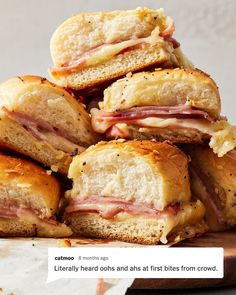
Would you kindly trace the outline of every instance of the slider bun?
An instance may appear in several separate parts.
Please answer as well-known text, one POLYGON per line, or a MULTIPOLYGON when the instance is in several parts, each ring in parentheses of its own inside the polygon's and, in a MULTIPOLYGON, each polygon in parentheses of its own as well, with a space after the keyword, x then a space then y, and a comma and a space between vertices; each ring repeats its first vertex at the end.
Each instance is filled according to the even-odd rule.
POLYGON ((109 220, 102 218, 99 214, 93 213, 89 213, 85 214, 80 212, 71 214, 66 214, 65 216, 67 224, 70 226, 74 233, 82 235, 100 238, 104 238, 115 239, 130 242, 144 244, 157 244, 161 241, 162 243, 171 242, 176 243, 184 239, 193 237, 206 232, 207 228, 204 222, 202 221, 204 216, 205 210, 203 205, 199 200, 195 204, 187 205, 181 208, 177 215, 164 218, 155 218, 145 217, 120 213, 120 219, 109 220))
POLYGON ((68 154, 62 151, 58 150, 51 145, 45 141, 40 141, 28 132, 19 124, 10 119, 4 116, 0 120, 0 148, 6 150, 12 150, 19 153, 30 157, 45 165, 55 172, 59 172, 65 175, 67 174, 69 166, 73 158, 68 154))
POLYGON ((69 236, 72 234, 71 229, 64 224, 59 223, 54 225, 47 221, 47 219, 53 216, 57 211, 59 203, 61 191, 59 183, 53 175, 48 175, 44 169, 29 161, 0 153, 0 208, 3 207, 19 206, 34 210, 38 216, 32 214, 30 210, 17 217, 0 217, 0 236, 4 237, 17 236, 62 237, 69 236))
POLYGON ((120 197, 128 201, 135 197, 137 202, 143 202, 153 204, 157 209, 161 210, 169 204, 178 202, 185 203, 190 200, 190 192, 188 172, 187 170, 188 160, 186 156, 177 148, 167 143, 160 143, 152 141, 131 141, 118 140, 107 142, 101 142, 96 145, 89 148, 84 152, 78 156, 74 157, 69 169, 69 178, 72 178, 74 183, 70 198, 85 197, 95 195, 109 197, 120 197))
POLYGON ((129 134, 129 138, 133 139, 144 140, 149 140, 154 139, 158 141, 169 141, 175 144, 202 143, 207 140, 210 136, 206 134, 204 134, 198 130, 196 129, 180 127, 171 126, 163 128, 157 127, 159 128, 151 127, 140 127, 129 125, 127 125, 126 128, 127 133, 129 134))
POLYGON ((56 178, 52 175, 48 175, 45 169, 27 160, 7 155, 0 153, 0 203, 5 204, 9 202, 20 205, 24 205, 32 208, 40 212, 40 215, 44 218, 48 218, 52 216, 56 213, 60 196, 60 186, 56 178))
POLYGON ((131 108, 137 106, 149 106, 153 105, 158 106, 179 105, 189 103, 194 107, 205 111, 214 117, 218 117, 220 114, 220 97, 218 89, 214 81, 206 74, 201 71, 192 69, 178 69, 173 69, 157 70, 153 72, 144 72, 133 74, 134 75, 129 74, 124 78, 116 81, 104 91, 104 99, 101 104, 101 108, 107 111, 113 111, 131 108))
POLYGON ((70 228, 64 224, 60 223, 59 223, 55 226, 45 223, 40 223, 40 222, 36 224, 26 218, 20 218, 22 219, 16 218, 1 218, 0 216, 0 237, 31 237, 38 236, 36 237, 55 238, 67 237, 73 234, 70 228))
MULTIPOLYGON (((153 36, 158 39, 158 34, 168 28, 172 21, 170 18, 165 15, 163 9, 156 10, 152 10, 145 8, 139 8, 134 10, 91 13, 82 13, 70 18, 60 25, 53 35, 50 42, 51 55, 55 66, 60 67, 74 61, 85 54, 89 55, 90 50, 93 50, 105 44, 116 44, 127 41, 150 37, 154 30, 153 36)), ((131 71, 137 71, 149 67, 153 67, 158 65, 163 67, 170 66, 193 66, 180 52, 180 50, 174 50, 172 44, 164 40, 160 37, 155 45, 148 46, 144 49, 136 49, 131 46, 129 51, 125 51, 106 60, 104 58, 96 59, 97 63, 99 59, 101 63, 92 64, 82 69, 74 70, 73 73, 49 71, 51 76, 55 83, 61 86, 77 89, 83 89, 109 81, 111 81, 124 75, 131 71)))
POLYGON ((60 66, 74 59, 75 57, 104 44, 108 44, 125 41, 134 38, 148 37, 156 27, 160 27, 160 31, 163 31, 167 26, 166 22, 167 18, 162 9, 156 10, 151 10, 147 8, 137 8, 139 9, 124 11, 101 12, 93 13, 81 13, 68 19, 57 28, 51 39, 50 48, 53 61, 56 66, 60 66))
POLYGON ((20 220, 17 218, 10 218, 12 219, 6 218, 1 218, 0 216, 0 237, 32 237, 37 235, 37 227, 33 224, 30 222, 20 220))
MULTIPOLYGON (((228 226, 236 226, 236 150, 232 150, 222 157, 218 157, 214 154, 210 148, 204 146, 188 147, 187 152, 191 157, 191 162, 193 166, 198 172, 203 174, 206 181, 219 198, 222 209, 223 214, 225 217, 228 226)), ((197 196, 201 197, 201 189, 194 185, 194 192, 197 196)))
POLYGON ((41 119, 62 131, 68 133, 79 140, 77 141, 82 144, 89 145, 95 143, 94 135, 90 123, 90 118, 88 114, 81 103, 80 103, 64 89, 48 81, 44 78, 37 76, 23 76, 12 78, 0 85, 0 107, 4 106, 8 109, 24 113, 37 119, 41 119))
MULTIPOLYGON (((0 107, 4 107, 11 111, 15 111, 16 113, 25 114, 36 122, 39 120, 48 124, 56 130, 60 131, 73 139, 74 144, 85 147, 89 146, 97 141, 97 137, 91 128, 90 117, 84 109, 83 105, 78 102, 66 91, 43 78, 35 76, 23 76, 13 78, 0 85, 0 107)), ((29 132, 20 124, 16 121, 10 118, 5 112, 0 111, 0 145, 27 155, 52 168, 66 174, 71 161, 70 152, 63 151, 46 141, 39 140, 29 132)))
POLYGON ((171 66, 174 64, 169 62, 171 55, 158 45, 159 46, 155 46, 149 47, 145 49, 137 49, 125 52, 116 56, 109 60, 97 65, 87 67, 77 72, 69 73, 54 73, 50 70, 49 73, 54 82, 58 85, 79 90, 88 88, 96 86, 100 84, 106 83, 115 79, 123 76, 130 72, 141 70, 149 67, 162 66, 167 62, 171 66))

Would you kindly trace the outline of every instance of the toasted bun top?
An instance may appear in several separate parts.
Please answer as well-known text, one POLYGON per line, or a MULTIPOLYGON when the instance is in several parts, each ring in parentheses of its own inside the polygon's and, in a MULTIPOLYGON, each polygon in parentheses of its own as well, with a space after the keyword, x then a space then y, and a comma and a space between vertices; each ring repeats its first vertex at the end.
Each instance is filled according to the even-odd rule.
POLYGON ((9 110, 25 114, 35 120, 39 120, 47 123, 68 135, 80 144, 86 146, 87 146, 96 142, 96 136, 92 130, 90 117, 85 110, 83 105, 76 100, 71 94, 64 89, 55 85, 44 78, 37 76, 18 76, 10 79, 0 85, 0 108, 5 107, 9 110))
POLYGON ((100 103, 100 107, 108 111, 112 111, 126 109, 136 106, 148 106, 152 105, 163 106, 173 105, 190 104, 194 107, 205 111, 214 117, 219 116, 221 107, 220 102, 220 97, 218 89, 214 81, 206 74, 201 71, 192 69, 176 69, 157 70, 153 72, 144 72, 133 74, 134 75, 129 74, 124 78, 116 81, 104 91, 104 99, 102 103, 100 103))
POLYGON ((161 210, 169 204, 178 202, 183 203, 188 202, 190 198, 189 178, 187 169, 188 161, 187 157, 177 148, 167 143, 161 143, 147 140, 141 141, 132 141, 117 140, 108 142, 101 142, 96 145, 89 148, 84 152, 73 159, 69 169, 69 177, 74 179, 74 184, 71 196, 73 198, 90 196, 95 195, 109 197, 120 197, 130 201, 134 198, 139 202, 143 202, 153 204, 157 209, 161 210))
POLYGON ((163 9, 153 10, 146 8, 138 8, 134 10, 105 12, 89 13, 81 13, 68 19, 61 25, 58 28, 52 36, 50 47, 53 61, 56 66, 60 66, 88 51, 104 44, 108 44, 120 42, 127 40, 150 36, 151 32, 158 26, 161 33, 168 26, 170 19, 164 15, 163 9))
POLYGON ((0 186, 1 194, 0 201, 4 200, 4 203, 15 201, 22 205, 36 209, 48 217, 52 216, 56 211, 59 203, 60 193, 60 185, 56 178, 52 175, 48 175, 45 169, 27 160, 7 155, 0 153, 0 186))

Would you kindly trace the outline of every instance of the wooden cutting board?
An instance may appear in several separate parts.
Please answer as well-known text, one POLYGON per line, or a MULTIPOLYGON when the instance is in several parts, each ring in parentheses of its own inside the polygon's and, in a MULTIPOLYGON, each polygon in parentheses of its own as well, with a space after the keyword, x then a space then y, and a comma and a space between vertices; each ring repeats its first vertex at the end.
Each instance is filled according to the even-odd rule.
POLYGON ((209 233, 201 237, 179 243, 175 247, 224 247, 224 278, 220 279, 136 279, 133 284, 131 288, 134 289, 166 289, 189 288, 214 287, 219 286, 225 286, 236 285, 236 231, 226 231, 228 232, 216 233, 209 233))

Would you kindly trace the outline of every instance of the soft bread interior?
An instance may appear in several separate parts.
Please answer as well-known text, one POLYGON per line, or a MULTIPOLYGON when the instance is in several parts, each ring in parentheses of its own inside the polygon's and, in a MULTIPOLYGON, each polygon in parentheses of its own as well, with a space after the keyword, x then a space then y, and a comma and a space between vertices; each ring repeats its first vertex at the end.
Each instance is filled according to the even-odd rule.
POLYGON ((93 213, 86 214, 81 212, 70 214, 66 214, 65 217, 67 223, 72 229, 74 233, 94 237, 116 239, 129 242, 135 242, 143 244, 157 244, 160 242, 165 243, 173 241, 179 241, 185 238, 193 237, 197 235, 205 232, 207 228, 203 221, 202 222, 205 211, 204 207, 200 201, 198 201, 194 204, 188 205, 181 207, 181 210, 175 215, 170 215, 159 218, 150 218, 120 213, 115 220, 108 220, 99 216, 99 214, 93 213))
POLYGON ((199 70, 189 69, 172 69, 160 70, 160 69, 153 72, 143 72, 130 75, 113 83, 113 84, 104 91, 104 97, 103 102, 99 104, 101 108, 107 111, 113 111, 127 109, 136 106, 168 106, 189 104, 196 108, 201 109, 207 112, 214 117, 218 117, 220 113, 220 97, 219 92, 215 83, 209 76, 199 70))
POLYGON ((104 44, 113 44, 122 41, 150 36, 153 30, 158 27, 160 32, 165 30, 171 20, 165 16, 163 9, 153 10, 146 8, 138 8, 134 10, 91 13, 81 13, 68 19, 62 24, 58 28, 53 35, 50 44, 51 54, 55 65, 60 66, 80 55, 92 49, 100 46, 104 44))
POLYGON ((40 141, 33 136, 28 132, 20 125, 16 122, 10 119, 5 116, 3 116, 0 121, 0 145, 8 149, 16 151, 20 153, 28 156, 40 162, 49 167, 54 171, 58 171, 63 174, 67 174, 68 168, 70 163, 72 159, 69 154, 63 152, 56 149, 51 145, 44 141, 40 141))
POLYGON ((109 197, 119 197, 129 201, 134 199, 138 202, 144 202, 153 205, 156 209, 161 210, 169 204, 177 202, 183 203, 190 201, 190 191, 188 179, 187 164, 187 159, 176 147, 163 143, 158 143, 146 141, 140 142, 124 141, 114 141, 107 143, 100 143, 95 146, 91 147, 80 155, 74 158, 69 170, 69 177, 73 179, 73 188, 71 192, 71 198, 89 197, 95 195, 109 197))
POLYGON ((96 137, 91 127, 89 116, 81 104, 66 91, 58 87, 39 77, 25 76, 13 78, 4 83, 0 87, 0 96, 1 100, 0 105, 7 108, 11 111, 19 112, 28 116, 39 122, 46 122, 56 130, 59 130, 75 143, 85 146, 95 143, 96 137))

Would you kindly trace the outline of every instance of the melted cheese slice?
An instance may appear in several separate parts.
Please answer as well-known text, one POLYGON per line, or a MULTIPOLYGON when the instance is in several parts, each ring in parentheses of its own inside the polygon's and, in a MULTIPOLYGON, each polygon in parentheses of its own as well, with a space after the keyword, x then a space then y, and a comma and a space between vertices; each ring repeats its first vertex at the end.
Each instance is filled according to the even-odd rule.
POLYGON ((63 151, 67 153, 71 153, 75 150, 77 150, 79 153, 85 150, 85 148, 81 146, 77 145, 63 137, 58 135, 55 133, 48 131, 40 131, 40 139, 45 141, 54 147, 55 149, 63 151))
POLYGON ((159 29, 157 26, 157 28, 153 30, 150 36, 145 38, 141 38, 130 40, 125 41, 115 44, 110 44, 102 46, 101 48, 94 52, 90 56, 86 58, 86 65, 89 66, 95 65, 103 62, 110 59, 121 52, 122 51, 130 47, 136 46, 143 43, 146 43, 150 45, 153 45, 159 42, 163 42, 163 38, 159 36, 159 29))
POLYGON ((18 214, 20 220, 30 224, 34 224, 36 226, 37 230, 37 236, 44 237, 64 237, 72 235, 72 231, 69 227, 62 223, 52 224, 54 223, 47 222, 47 220, 40 219, 37 215, 27 210, 22 209, 18 214))
MULTIPOLYGON (((168 211, 163 211, 159 216, 155 217, 144 215, 140 215, 132 214, 124 212, 121 212, 115 215, 112 219, 112 221, 119 222, 125 222, 133 218, 137 219, 138 218, 145 218, 148 223, 149 219, 151 223, 156 218, 158 223, 157 226, 161 233, 160 237, 160 241, 164 244, 168 243, 167 237, 171 232, 186 226, 193 226, 198 224, 202 221, 205 214, 205 208, 202 202, 198 200, 196 203, 189 203, 181 206, 177 214, 173 214, 168 211)), ((101 213, 113 208, 118 205, 110 204, 86 204, 80 204, 81 210, 96 210, 101 213)))
MULTIPOLYGON (((209 145, 218 156, 221 157, 229 151, 234 149, 236 146, 236 133, 232 126, 228 122, 224 120, 220 120, 215 122, 209 122, 203 119, 181 119, 171 118, 167 119, 153 118, 145 118, 147 119, 137 120, 134 123, 139 125, 143 127, 153 127, 164 128, 172 126, 184 128, 189 128, 198 130, 204 134, 209 134, 211 137, 209 145)), ((128 132, 128 127, 125 123, 121 124, 116 124, 116 126, 125 132, 128 132)), ((139 128, 140 132, 142 132, 142 128, 139 128)))
POLYGON ((101 46, 91 50, 85 53, 76 59, 72 61, 70 61, 68 65, 57 67, 51 69, 51 73, 54 74, 68 72, 72 72, 84 68, 91 66, 96 66, 94 65, 100 64, 112 58, 124 50, 131 48, 135 46, 144 44, 152 46, 160 42, 160 54, 165 56, 164 47, 168 47, 170 51, 173 51, 173 47, 169 46, 159 34, 159 27, 156 27, 152 32, 150 36, 147 37, 128 40, 113 44, 105 44, 101 46))

